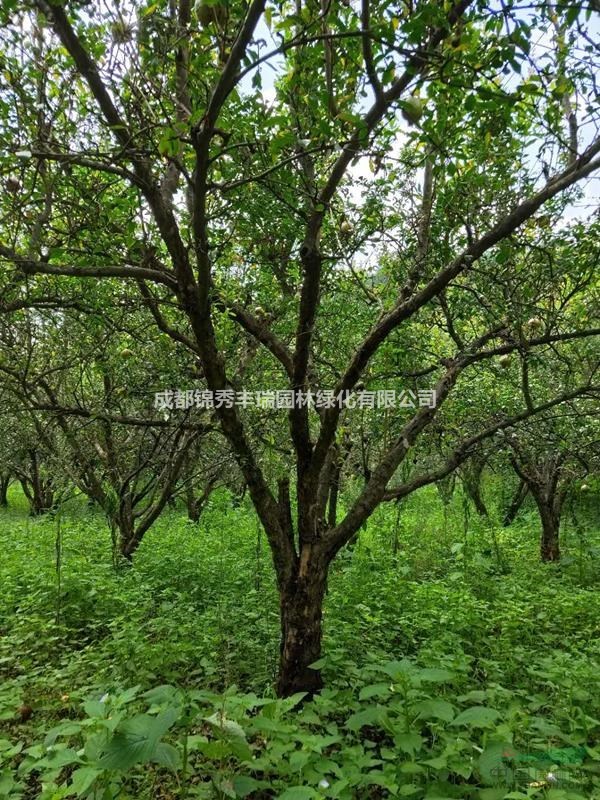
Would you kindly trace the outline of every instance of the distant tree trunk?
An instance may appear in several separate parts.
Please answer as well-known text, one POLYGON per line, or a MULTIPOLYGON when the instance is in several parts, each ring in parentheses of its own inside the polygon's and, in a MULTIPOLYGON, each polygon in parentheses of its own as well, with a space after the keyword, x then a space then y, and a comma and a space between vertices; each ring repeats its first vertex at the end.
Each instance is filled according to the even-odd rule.
POLYGON ((121 488, 119 506, 117 515, 113 518, 120 535, 120 552, 127 560, 131 561, 135 552, 141 543, 146 533, 163 511, 169 500, 173 496, 176 484, 182 470, 188 446, 193 442, 194 433, 187 441, 182 443, 178 453, 170 460, 157 480, 162 486, 158 495, 144 508, 140 508, 140 498, 132 495, 131 487, 125 483, 121 488))
POLYGON ((29 474, 22 474, 19 480, 29 504, 30 510, 30 516, 37 516, 46 513, 52 509, 54 504, 54 489, 52 479, 42 477, 37 452, 33 450, 29 454, 31 468, 29 474))
POLYGON ((478 485, 473 491, 469 493, 474 506, 479 516, 483 517, 487 517, 488 513, 487 509, 482 497, 478 485))
POLYGON ((199 516, 194 489, 194 488, 190 480, 186 485, 185 496, 188 519, 193 522, 197 522, 199 520, 199 516))
POLYGON ((334 529, 337 523, 338 513, 338 505, 343 472, 350 455, 352 444, 350 438, 345 436, 341 445, 336 445, 332 447, 325 467, 324 474, 316 499, 318 511, 316 516, 322 521, 324 529, 334 529))
POLYGON ((54 504, 54 492, 52 480, 48 478, 44 479, 40 473, 40 468, 37 454, 34 450, 32 453, 32 475, 33 485, 34 513, 39 514, 45 513, 52 509, 54 504))
POLYGON ((502 526, 507 527, 511 525, 520 509, 529 491, 529 489, 526 482, 521 479, 518 487, 505 514, 502 526))
POLYGON ((567 490, 567 484, 563 476, 564 456, 560 455, 553 457, 549 457, 528 463, 520 462, 515 458, 511 459, 514 468, 518 475, 526 484, 536 503, 540 517, 542 527, 540 543, 540 557, 543 562, 555 562, 560 560, 560 548, 559 535, 562 510, 567 490))
POLYGON ((8 490, 10 483, 11 478, 10 474, 0 474, 0 507, 8 507, 8 490))
POLYGON ((202 513, 216 485, 217 481, 217 477, 211 477, 206 484, 201 495, 197 497, 195 493, 193 483, 191 480, 186 483, 186 503, 188 519, 195 523, 199 522, 202 513))
POLYGON ((33 483, 21 480, 21 484, 26 497, 29 503, 30 511, 30 516, 38 516, 47 513, 53 508, 54 502, 54 496, 51 487, 42 484, 37 482, 33 483))
POLYGON ((473 504, 477 512, 481 516, 488 516, 488 511, 481 494, 481 483, 482 475, 485 465, 485 458, 474 455, 461 471, 461 478, 466 492, 473 504))
POLYGON ((134 553, 141 541, 141 537, 136 536, 132 503, 131 496, 131 492, 127 490, 122 493, 118 511, 115 522, 119 532, 121 555, 131 562, 134 553))
POLYGON ((477 512, 480 516, 488 516, 488 512, 484 502, 481 496, 480 489, 479 485, 474 485, 467 489, 468 494, 474 505, 477 512))

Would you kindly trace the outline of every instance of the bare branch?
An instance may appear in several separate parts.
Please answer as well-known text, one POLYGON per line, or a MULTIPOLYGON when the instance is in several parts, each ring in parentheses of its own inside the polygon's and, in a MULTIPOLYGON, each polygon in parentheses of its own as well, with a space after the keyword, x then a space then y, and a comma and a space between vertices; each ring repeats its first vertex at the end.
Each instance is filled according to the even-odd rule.
POLYGON ((370 9, 369 0, 362 0, 361 9, 362 43, 364 66, 376 99, 381 97, 383 90, 376 71, 373 58, 372 45, 369 33, 370 21, 370 9))
POLYGON ((20 256, 7 247, 0 245, 0 256, 11 262, 25 274, 37 274, 58 275, 82 278, 109 278, 113 277, 140 280, 147 280, 163 284, 175 291, 177 290, 177 283, 173 274, 149 268, 130 265, 106 265, 101 267, 89 266, 69 266, 55 265, 20 256))

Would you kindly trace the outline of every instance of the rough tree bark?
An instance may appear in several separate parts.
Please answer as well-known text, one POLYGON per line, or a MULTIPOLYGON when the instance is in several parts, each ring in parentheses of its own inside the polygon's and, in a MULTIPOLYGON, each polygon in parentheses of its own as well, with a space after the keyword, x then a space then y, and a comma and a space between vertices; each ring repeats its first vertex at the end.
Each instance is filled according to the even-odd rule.
POLYGON ((555 562, 560 560, 559 530, 560 526, 560 505, 557 507, 556 498, 552 501, 535 498, 539 511, 542 524, 542 532, 540 544, 540 552, 541 560, 545 562, 555 562))
POLYGON ((321 656, 323 602, 327 583, 328 562, 324 559, 318 548, 308 545, 302 550, 297 569, 292 576, 280 589, 281 647, 277 690, 278 696, 287 696, 297 692, 307 692, 311 694, 322 688, 323 683, 320 671, 311 667, 321 656))

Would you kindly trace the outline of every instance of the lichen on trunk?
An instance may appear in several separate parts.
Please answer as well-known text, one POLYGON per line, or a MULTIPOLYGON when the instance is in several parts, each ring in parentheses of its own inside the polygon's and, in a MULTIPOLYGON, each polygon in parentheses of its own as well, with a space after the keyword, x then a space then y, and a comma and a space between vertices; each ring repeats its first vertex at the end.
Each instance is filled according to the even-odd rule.
POLYGON ((277 692, 279 696, 288 696, 297 692, 306 692, 310 695, 322 688, 323 683, 320 671, 311 667, 321 656, 323 602, 326 588, 327 571, 324 565, 302 574, 301 567, 291 583, 280 591, 281 645, 277 692))

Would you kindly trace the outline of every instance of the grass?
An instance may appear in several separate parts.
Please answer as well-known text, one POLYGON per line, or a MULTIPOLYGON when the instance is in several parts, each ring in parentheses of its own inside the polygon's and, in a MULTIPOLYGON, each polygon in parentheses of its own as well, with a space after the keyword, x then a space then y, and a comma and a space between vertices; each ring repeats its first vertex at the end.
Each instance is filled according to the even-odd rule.
POLYGON ((10 508, 0 513, 0 742, 5 754, 0 772, 0 797, 219 797, 280 798, 474 797, 489 800, 506 797, 600 798, 600 756, 594 748, 600 731, 600 574, 591 506, 565 522, 562 565, 538 563, 538 521, 531 508, 509 529, 471 515, 459 494, 445 510, 433 490, 412 497, 398 515, 396 506, 378 510, 353 549, 343 552, 333 566, 326 601, 323 669, 328 687, 322 697, 295 710, 273 700, 272 689, 278 654, 278 606, 267 544, 249 507, 235 507, 226 494, 215 494, 199 525, 189 524, 179 508, 165 513, 146 537, 132 567, 112 567, 110 533, 102 516, 77 500, 58 515, 29 519, 22 496, 12 493, 10 508), (164 734, 171 756, 148 751, 146 760, 107 762, 114 738, 125 735, 135 714, 147 710, 146 727, 170 708, 178 710, 164 734), (558 784, 543 777, 560 769, 560 753, 548 767, 529 766, 492 780, 484 767, 498 747, 510 744, 521 752, 578 751, 576 770, 558 784), (72 726, 58 752, 78 753, 54 762, 47 752, 49 731, 66 721, 72 726), (93 770, 92 783, 81 791, 77 770, 93 770), (96 700, 107 695, 113 704, 110 715, 96 700), (172 688, 157 699, 151 692, 165 683, 172 688), (92 752, 93 736, 104 737, 97 753, 92 752), (223 708, 228 721, 239 726, 235 734, 224 725, 223 708), (21 706, 31 706, 31 717, 22 721, 21 706), (217 729, 208 719, 219 713, 217 729))

